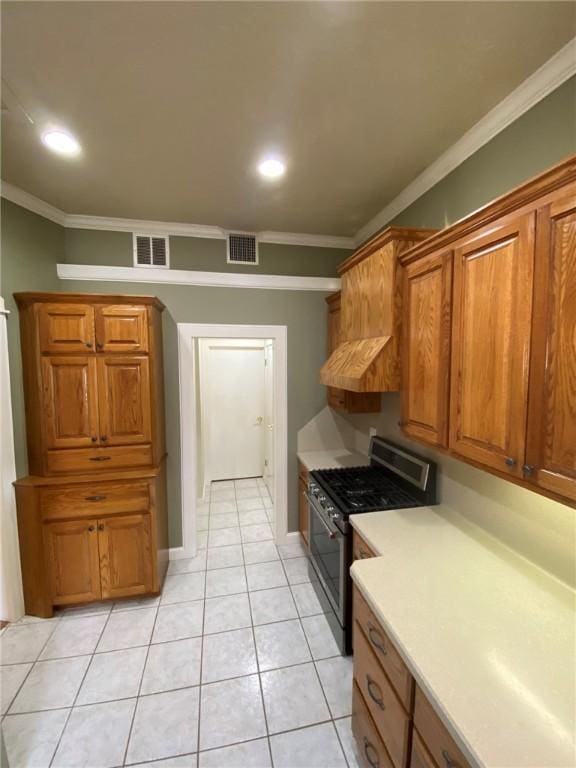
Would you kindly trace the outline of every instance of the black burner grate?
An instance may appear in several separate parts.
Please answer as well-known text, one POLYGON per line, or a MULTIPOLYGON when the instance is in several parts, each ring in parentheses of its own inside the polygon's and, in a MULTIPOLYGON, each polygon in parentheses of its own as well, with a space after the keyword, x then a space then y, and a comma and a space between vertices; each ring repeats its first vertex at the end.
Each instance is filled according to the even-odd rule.
POLYGON ((329 495, 341 511, 346 514, 416 506, 421 506, 421 502, 417 500, 402 489, 379 468, 368 466, 363 467, 313 471, 312 475, 329 495))

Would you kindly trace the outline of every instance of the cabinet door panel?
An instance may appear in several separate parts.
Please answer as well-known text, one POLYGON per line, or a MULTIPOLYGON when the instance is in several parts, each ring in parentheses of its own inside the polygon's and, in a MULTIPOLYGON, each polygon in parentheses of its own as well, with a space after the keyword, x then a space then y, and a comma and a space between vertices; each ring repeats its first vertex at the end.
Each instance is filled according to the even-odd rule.
POLYGON ((114 517, 99 521, 98 528, 102 590, 102 598, 108 598, 144 594, 152 590, 152 555, 150 517, 147 513, 122 517, 114 517))
POLYGON ((112 305, 96 307, 96 338, 98 351, 108 352, 129 353, 147 352, 149 348, 148 340, 147 311, 145 307, 140 306, 112 305))
POLYGON ((44 529, 44 543, 45 557, 49 578, 53 604, 67 604, 97 600, 101 598, 100 581, 100 569, 98 549, 97 522, 93 519, 45 524, 44 529))
POLYGON ((509 474, 521 476, 525 447, 534 256, 534 215, 527 215, 495 227, 486 228, 472 239, 455 249, 450 424, 450 447, 459 454, 509 474))
POLYGON ((404 338, 402 404, 402 424, 405 432, 410 436, 435 445, 446 446, 448 437, 448 405, 449 391, 452 252, 447 252, 433 255, 406 268, 404 287, 404 338))
POLYGON ((98 408, 96 358, 91 356, 63 357, 56 356, 41 358, 47 448, 52 449, 85 447, 92 446, 98 441, 98 408))
POLYGON ((94 309, 89 305, 61 303, 43 304, 38 305, 40 342, 41 352, 59 353, 84 352, 94 348, 94 309))
POLYGON ((535 283, 535 309, 533 331, 531 387, 526 474, 542 487, 576 501, 576 199, 571 196, 562 198, 539 212, 537 224, 539 254, 535 283))
POLYGON ((98 359, 100 431, 101 442, 105 445, 126 445, 151 442, 151 409, 148 357, 125 357, 107 356, 98 359))

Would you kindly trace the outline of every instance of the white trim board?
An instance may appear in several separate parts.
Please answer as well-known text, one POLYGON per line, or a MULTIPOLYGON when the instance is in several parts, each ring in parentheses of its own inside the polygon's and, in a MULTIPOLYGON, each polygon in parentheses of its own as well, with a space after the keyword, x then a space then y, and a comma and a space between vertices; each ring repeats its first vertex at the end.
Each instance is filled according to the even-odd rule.
POLYGON ((576 37, 569 42, 488 113, 406 187, 373 218, 358 230, 354 239, 357 245, 365 241, 433 187, 478 150, 576 73, 576 37))
POLYGON ((195 286, 256 289, 330 292, 340 290, 341 282, 339 278, 278 275, 271 275, 224 272, 211 272, 144 267, 122 267, 91 265, 57 264, 57 275, 61 280, 100 281, 185 285, 195 286))
POLYGON ((196 378, 194 346, 194 338, 242 338, 273 339, 275 346, 274 385, 274 491, 273 495, 276 515, 276 544, 287 543, 287 520, 288 510, 287 487, 288 442, 287 433, 287 327, 279 325, 264 326, 254 325, 224 325, 185 323, 177 323, 179 374, 182 504, 182 548, 175 548, 172 558, 193 557, 196 553, 196 534, 195 519, 198 494, 196 430, 197 411, 195 382, 196 378))
MULTIPOLYGON (((0 189, 1 196, 66 228, 128 232, 132 233, 141 231, 153 235, 176 236, 226 240, 229 234, 227 230, 218 226, 187 223, 146 220, 73 214, 69 214, 57 208, 27 192, 3 180, 0 189)), ((329 235, 268 231, 255 233, 259 243, 308 246, 352 250, 354 246, 354 239, 350 237, 329 235)))

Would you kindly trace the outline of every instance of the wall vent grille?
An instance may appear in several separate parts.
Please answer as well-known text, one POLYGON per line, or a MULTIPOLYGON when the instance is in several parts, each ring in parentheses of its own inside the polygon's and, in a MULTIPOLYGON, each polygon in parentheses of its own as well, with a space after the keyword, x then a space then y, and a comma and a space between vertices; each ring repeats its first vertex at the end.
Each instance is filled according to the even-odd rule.
POLYGON ((140 267, 169 268, 169 246, 168 237, 139 234, 133 233, 133 242, 134 266, 140 267))
POLYGON ((259 264, 258 241, 255 235, 243 233, 229 233, 227 241, 227 262, 229 263, 255 266, 259 264))

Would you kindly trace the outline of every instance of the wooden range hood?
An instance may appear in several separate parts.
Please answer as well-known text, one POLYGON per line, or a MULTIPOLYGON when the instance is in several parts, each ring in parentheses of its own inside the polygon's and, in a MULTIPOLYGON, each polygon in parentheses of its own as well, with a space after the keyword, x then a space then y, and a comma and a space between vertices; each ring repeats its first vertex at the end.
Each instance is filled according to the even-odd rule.
POLYGON ((402 312, 402 285, 399 258, 403 252, 437 232, 437 230, 388 227, 362 246, 340 265, 338 272, 342 278, 341 301, 341 342, 321 369, 320 378, 322 384, 356 392, 378 392, 400 390, 400 339, 402 312))

